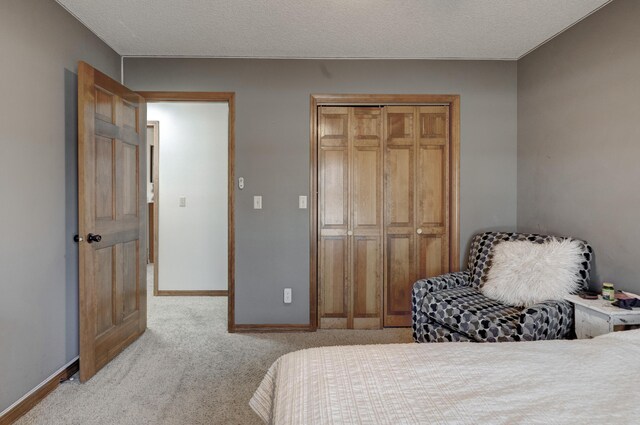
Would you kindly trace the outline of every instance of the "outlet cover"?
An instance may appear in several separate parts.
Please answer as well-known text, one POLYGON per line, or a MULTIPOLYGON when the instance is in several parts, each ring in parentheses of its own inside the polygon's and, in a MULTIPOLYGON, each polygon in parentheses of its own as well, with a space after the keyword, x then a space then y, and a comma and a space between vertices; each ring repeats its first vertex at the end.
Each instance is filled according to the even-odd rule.
POLYGON ((253 199, 253 208, 256 209, 262 209, 262 196, 254 196, 253 199))
POLYGON ((293 303, 292 302, 292 289, 290 288, 285 288, 284 291, 284 303, 287 304, 293 303))
POLYGON ((307 196, 302 195, 300 196, 299 197, 299 209, 307 209, 307 196))

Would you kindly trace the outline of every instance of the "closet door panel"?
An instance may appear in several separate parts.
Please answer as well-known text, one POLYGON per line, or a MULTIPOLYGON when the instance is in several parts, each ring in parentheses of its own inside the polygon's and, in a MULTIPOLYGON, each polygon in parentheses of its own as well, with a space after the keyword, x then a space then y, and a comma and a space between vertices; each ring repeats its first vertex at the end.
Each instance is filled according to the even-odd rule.
POLYGON ((418 151, 418 165, 417 190, 418 198, 417 211, 419 228, 433 228, 435 233, 442 233, 448 228, 449 188, 449 133, 448 108, 443 106, 424 106, 419 108, 418 117, 419 128, 418 151))
POLYGON ((353 228, 354 234, 359 233, 370 233, 378 235, 381 231, 382 219, 381 209, 382 203, 381 179, 380 164, 380 148, 362 148, 356 147, 353 152, 353 188, 352 192, 353 212, 353 228))
POLYGON ((413 189, 415 179, 414 164, 414 151, 413 146, 388 146, 386 150, 385 167, 385 191, 384 195, 385 207, 385 227, 403 228, 407 231, 413 229, 414 220, 413 216, 414 212, 413 203, 414 196, 413 189))
POLYGON ((349 169, 348 118, 348 108, 344 107, 319 108, 319 122, 318 126, 319 146, 319 174, 318 178, 319 202, 319 223, 321 236, 330 230, 339 231, 331 233, 346 235, 349 217, 349 169))
POLYGON ((346 328, 349 314, 349 242, 347 233, 349 225, 349 191, 350 185, 349 176, 348 107, 332 107, 330 108, 319 108, 318 125, 318 141, 319 145, 318 160, 318 197, 319 201, 318 220, 320 241, 318 267, 319 299, 319 308, 320 328, 346 328))
POLYGON ((415 107, 411 106, 386 106, 386 131, 385 133, 387 145, 393 145, 397 144, 404 145, 411 145, 415 143, 415 107))
POLYGON ((440 235, 428 235, 426 236, 418 236, 417 259, 417 264, 418 270, 417 275, 418 279, 437 276, 448 272, 448 257, 446 250, 445 238, 440 235))
POLYGON ((385 111, 385 165, 384 169, 385 237, 386 250, 385 255, 384 326, 407 326, 410 322, 410 291, 415 278, 415 205, 416 149, 416 108, 411 106, 386 106, 385 111))
POLYGON ((349 184, 348 165, 348 152, 346 148, 326 148, 322 147, 319 156, 320 162, 319 183, 319 205, 320 207, 319 216, 322 234, 329 230, 339 230, 346 232, 348 225, 349 184))
POLYGON ((383 277, 382 236, 383 217, 382 184, 382 149, 381 112, 379 107, 351 108, 350 122, 351 126, 350 141, 351 168, 350 172, 352 185, 350 198, 352 215, 351 223, 352 269, 352 315, 351 328, 381 328, 381 306, 383 277))
POLYGON ((361 327, 368 323, 370 327, 380 328, 380 313, 382 280, 381 245, 380 237, 364 236, 358 236, 353 238, 353 257, 354 261, 353 274, 353 280, 354 300, 353 304, 354 328, 358 318, 373 318, 373 321, 364 321, 360 323, 361 327))
POLYGON ((417 210, 418 226, 424 230, 429 229, 434 232, 442 232, 446 226, 445 199, 446 195, 445 172, 446 164, 445 149, 441 146, 425 145, 421 144, 418 149, 417 182, 417 210))
POLYGON ((321 290, 320 297, 321 317, 322 327, 333 327, 346 328, 348 312, 348 256, 348 242, 346 237, 324 237, 321 241, 320 286, 321 290), (335 320, 324 320, 328 318, 335 320))
POLYGON ((367 234, 380 236, 382 231, 382 188, 381 135, 381 113, 380 108, 351 108, 351 116, 350 149, 352 185, 351 189, 352 229, 355 235, 367 234))
POLYGON ((348 107, 323 107, 319 108, 318 131, 318 140, 320 146, 347 146, 348 132, 348 107))
POLYGON ((415 281, 415 269, 414 265, 415 257, 415 241, 413 234, 387 234, 386 255, 386 274, 385 297, 384 326, 407 326, 406 315, 411 307, 411 283, 415 281))
POLYGON ((448 108, 444 106, 423 106, 418 108, 418 145, 416 186, 417 198, 416 208, 417 224, 417 274, 419 278, 426 278, 449 272, 449 242, 448 238, 449 230, 449 125, 448 108))
POLYGON ((374 146, 379 147, 381 142, 381 109, 378 107, 360 107, 356 108, 351 108, 352 112, 351 120, 352 124, 352 138, 354 146, 374 146))
POLYGON ((411 145, 387 146, 385 162, 385 227, 386 249, 385 268, 386 280, 384 322, 385 326, 405 326, 410 309, 410 288, 415 279, 414 261, 415 255, 415 244, 414 240, 415 224, 414 192, 415 172, 415 165, 414 147, 411 145))

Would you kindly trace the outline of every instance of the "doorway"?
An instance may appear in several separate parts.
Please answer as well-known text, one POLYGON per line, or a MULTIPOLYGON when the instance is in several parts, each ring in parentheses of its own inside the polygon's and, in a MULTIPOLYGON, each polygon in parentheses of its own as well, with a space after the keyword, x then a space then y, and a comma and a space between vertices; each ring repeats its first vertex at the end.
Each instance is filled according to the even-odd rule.
MULTIPOLYGON (((147 129, 147 98, 152 102, 194 102, 223 104, 227 119, 219 125, 226 130, 226 144, 221 155, 226 157, 226 197, 219 202, 227 205, 226 252, 222 259, 223 268, 226 259, 226 273, 222 273, 228 285, 228 329, 233 332, 234 256, 234 167, 235 93, 134 92, 86 63, 80 62, 78 66, 78 233, 73 240, 79 244, 79 297, 80 381, 85 382, 146 331, 147 325, 147 275, 144 271, 148 262, 147 243, 148 224, 147 169, 146 133, 147 129)), ((207 175, 196 181, 200 186, 208 186, 207 175)), ((153 244, 154 259, 158 259, 158 244, 153 244)), ((154 144, 154 151, 158 151, 161 144, 159 137, 154 144)), ((196 195, 192 200, 197 204, 199 199, 196 195)), ((187 206, 187 199, 178 202, 187 206)), ((158 122, 158 134, 162 131, 158 122)))
POLYGON ((153 156, 150 160, 150 172, 153 177, 148 193, 149 209, 153 209, 153 244, 154 296, 228 296, 228 328, 233 329, 234 257, 234 145, 235 93, 140 92, 148 102, 148 129, 158 135, 154 137, 153 156))

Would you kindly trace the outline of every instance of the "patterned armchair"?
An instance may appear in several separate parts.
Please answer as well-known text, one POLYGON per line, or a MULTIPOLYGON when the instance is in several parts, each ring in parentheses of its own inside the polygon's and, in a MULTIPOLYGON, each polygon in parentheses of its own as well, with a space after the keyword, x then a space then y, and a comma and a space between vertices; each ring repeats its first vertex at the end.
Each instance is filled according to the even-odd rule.
MULTIPOLYGON (((525 308, 509 306, 484 296, 480 289, 486 280, 486 276, 491 265, 493 246, 502 241, 527 240, 538 243, 544 243, 554 236, 518 233, 486 232, 474 236, 469 254, 467 270, 420 280, 414 284, 412 294, 412 324, 414 341, 420 342, 472 341, 477 342, 526 341, 567 338, 571 332, 573 317, 573 306, 567 301, 547 301, 525 308)), ((584 290, 588 287, 591 260, 593 252, 589 244, 583 241, 578 241, 582 244, 584 261, 580 264, 579 281, 584 290)))

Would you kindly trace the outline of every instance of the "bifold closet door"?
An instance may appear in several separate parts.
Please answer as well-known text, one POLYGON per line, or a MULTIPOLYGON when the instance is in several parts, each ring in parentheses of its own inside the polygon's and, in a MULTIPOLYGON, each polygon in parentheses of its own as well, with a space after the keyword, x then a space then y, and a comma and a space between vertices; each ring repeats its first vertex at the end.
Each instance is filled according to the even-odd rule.
POLYGON ((379 107, 321 107, 318 111, 318 131, 319 251, 319 315, 321 328, 380 328, 382 324, 383 253, 382 244, 383 207, 382 192, 382 115, 379 107))
POLYGON ((413 283, 419 278, 432 277, 449 271, 449 134, 448 106, 387 106, 384 111, 385 127, 384 146, 385 150, 384 183, 385 220, 384 233, 386 247, 385 266, 384 326, 409 326, 411 322, 411 291, 413 283))

